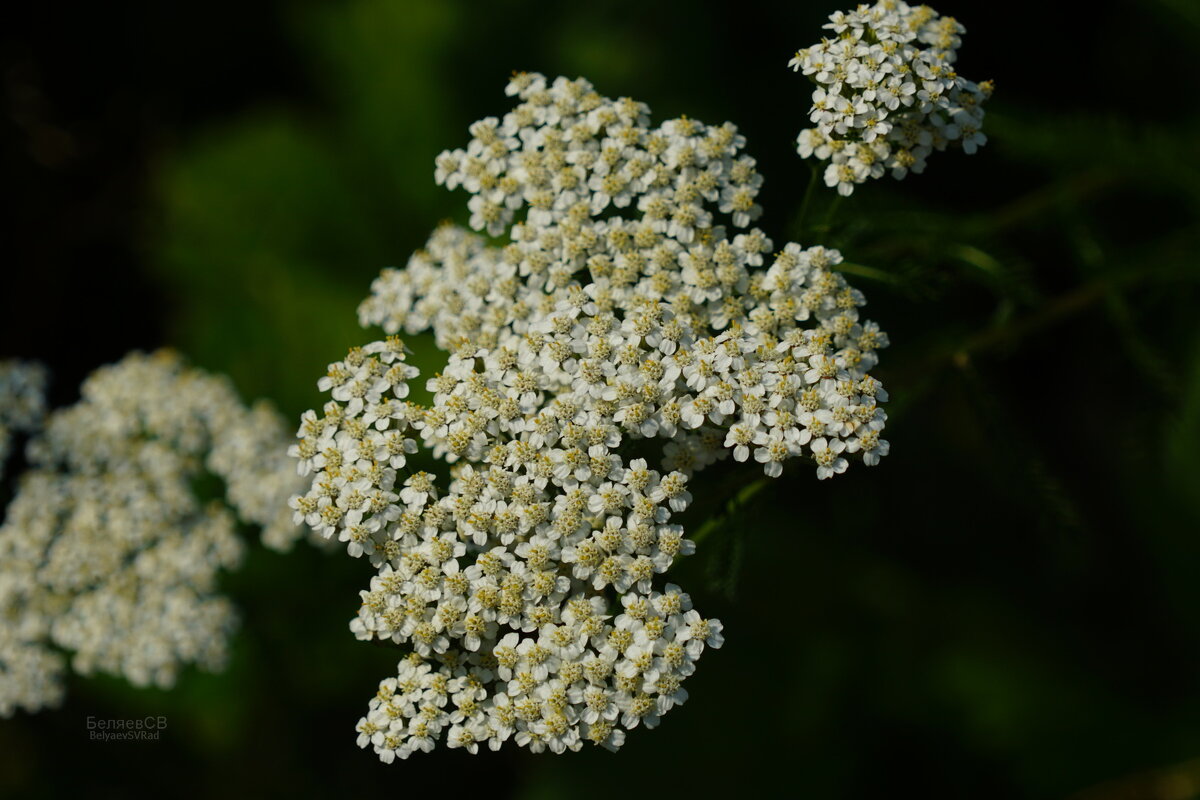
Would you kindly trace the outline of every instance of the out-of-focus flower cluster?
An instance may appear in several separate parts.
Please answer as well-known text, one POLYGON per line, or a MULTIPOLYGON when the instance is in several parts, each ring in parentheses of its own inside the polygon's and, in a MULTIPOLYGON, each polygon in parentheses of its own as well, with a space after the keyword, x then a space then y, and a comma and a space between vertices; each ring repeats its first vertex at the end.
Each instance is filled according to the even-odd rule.
POLYGON ((360 308, 360 321, 391 333, 433 331, 437 345, 450 353, 445 369, 427 380, 432 406, 410 403, 408 381, 417 376, 396 336, 351 350, 318 384, 333 395, 321 414, 306 413, 292 453, 312 480, 310 491, 293 499, 296 516, 378 567, 351 628, 359 638, 389 640, 413 649, 380 688, 359 726, 360 742, 388 761, 436 746, 497 748, 510 739, 534 750, 576 750, 586 740, 615 749, 639 723, 649 727, 688 696, 682 686, 705 647, 721 645, 721 625, 692 609, 689 595, 660 577, 694 546, 674 517, 691 503, 688 482, 697 471, 725 456, 756 461, 773 478, 788 458, 809 458, 821 479, 845 471, 852 454, 873 465, 886 451, 881 384, 869 374, 887 337, 858 314, 864 298, 837 273, 838 252, 789 244, 774 256, 766 234, 746 227, 760 212, 755 199, 762 180, 734 125, 710 126, 684 117, 652 128, 643 103, 603 98, 586 81, 518 74, 507 89, 520 100, 513 112, 473 124, 468 147, 438 156, 436 180, 470 192, 471 227, 509 240, 495 243, 457 227, 443 225, 404 270, 385 270, 360 308), (405 465, 419 442, 453 467, 448 487, 405 465))
POLYGON ((29 464, 0 529, 0 715, 57 704, 62 694, 61 677, 68 664, 81 675, 101 671, 122 676, 136 685, 172 686, 180 668, 190 663, 217 669, 226 657, 226 640, 237 619, 229 601, 215 592, 218 572, 238 565, 244 550, 236 531, 239 519, 262 526, 266 545, 284 550, 301 534, 286 505, 298 482, 286 450, 287 433, 277 412, 265 405, 245 408, 228 381, 185 366, 175 355, 163 352, 152 355, 133 354, 92 374, 83 385, 79 403, 53 413, 27 447, 29 464), (219 501, 223 486, 229 507, 219 501))
POLYGON ((884 0, 873 5, 859 5, 854 11, 833 13, 826 27, 834 36, 797 52, 788 65, 807 76, 816 84, 808 117, 814 126, 799 132, 798 154, 828 161, 824 174, 825 183, 843 195, 851 194, 855 185, 891 173, 896 180, 924 170, 929 153, 957 144, 965 153, 972 154, 987 141, 982 129, 983 103, 992 93, 992 82, 973 83, 957 74, 954 65, 965 28, 952 17, 940 16, 928 6, 911 6, 897 0, 884 0))
POLYGON ((31 433, 39 428, 45 413, 46 370, 42 365, 30 362, 6 361, 0 363, 0 478, 4 477, 6 464, 12 448, 14 435, 31 433))

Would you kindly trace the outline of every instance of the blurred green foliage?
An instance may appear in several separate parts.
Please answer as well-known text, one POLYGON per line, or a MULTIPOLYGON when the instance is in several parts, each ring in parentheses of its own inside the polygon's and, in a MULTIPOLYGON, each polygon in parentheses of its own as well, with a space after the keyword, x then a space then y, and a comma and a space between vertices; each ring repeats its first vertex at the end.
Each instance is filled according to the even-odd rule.
MULTIPOLYGON (((791 151, 806 108, 804 81, 783 68, 792 50, 815 39, 828 6, 698 2, 567 4, 355 1, 277 6, 277 36, 289 43, 304 91, 184 128, 182 137, 160 151, 146 207, 144 278, 166 305, 164 338, 204 367, 229 373, 245 395, 271 397, 292 417, 321 400, 314 387, 326 364, 376 334, 357 328, 355 310, 381 266, 401 265, 443 217, 465 221, 465 199, 433 185, 432 157, 465 141, 468 122, 508 108, 502 89, 511 68, 587 76, 604 93, 648 100, 659 120, 678 113, 740 124, 767 180, 763 226, 776 237, 839 247, 893 343, 878 372, 890 391, 892 455, 879 467, 819 485, 802 465, 734 509, 679 572, 703 609, 726 622, 728 641, 687 684, 692 698, 653 732, 636 731, 618 756, 594 751, 556 758, 509 752, 472 758, 443 752, 386 768, 353 747, 353 725, 397 653, 355 642, 345 626, 368 575, 365 565, 305 548, 285 557, 255 549, 246 568, 226 581, 245 617, 230 670, 220 675, 189 674, 174 692, 136 691, 110 679, 75 680, 63 711, 0 724, 0 790, 33 796, 85 785, 102 795, 165 782, 187 795, 471 791, 526 798, 608 797, 666 791, 816 797, 1187 798, 1200 792, 1200 612, 1200 266, 1200 147, 1186 93, 1197 84, 1185 52, 1198 33, 1194 7, 1174 0, 1137 7, 1096 4, 1085 16, 1035 3, 937 5, 967 23, 962 71, 999 84, 985 127, 992 141, 977 156, 935 155, 926 175, 864 186, 836 209, 823 189, 803 221, 797 217, 810 168, 791 151), (170 715, 166 742, 123 747, 85 742, 83 715, 170 715), (1103 70, 1115 50, 1144 56, 1171 80, 1153 82, 1138 70, 1103 70), (1149 19, 1145 31, 1124 24, 1131 12, 1149 19)), ((416 363, 431 372, 440 356, 421 340, 416 363)))

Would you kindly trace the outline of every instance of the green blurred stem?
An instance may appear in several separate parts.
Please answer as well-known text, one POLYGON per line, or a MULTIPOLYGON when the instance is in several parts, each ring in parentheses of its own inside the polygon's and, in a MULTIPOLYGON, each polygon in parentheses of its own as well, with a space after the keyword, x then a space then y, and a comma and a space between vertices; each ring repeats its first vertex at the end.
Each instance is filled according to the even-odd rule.
POLYGON ((1139 268, 1112 274, 1085 284, 1072 291, 1059 296, 1037 312, 1004 325, 983 331, 968 339, 963 345, 952 350, 951 357, 955 360, 960 360, 971 354, 1016 341, 1088 308, 1121 287, 1161 277, 1173 277, 1168 270, 1149 268, 1139 268))
MULTIPOLYGON (((1104 298, 1112 323, 1121 335, 1120 339, 1130 357, 1157 386, 1164 395, 1174 395, 1180 388, 1168 361, 1147 339, 1137 325, 1134 315, 1119 286, 1109 285, 1106 289, 1104 298)), ((1103 275, 1105 264, 1104 249, 1081 221, 1073 228, 1072 235, 1076 243, 1075 249, 1084 267, 1091 272, 1103 275)))
POLYGON ((878 268, 852 262, 844 262, 833 267, 835 271, 847 274, 850 274, 890 284, 900 284, 901 280, 894 275, 878 268))
POLYGON ((827 233, 831 229, 833 220, 844 198, 842 194, 837 194, 829 205, 823 221, 820 225, 815 227, 815 231, 822 234, 827 233))
POLYGON ((743 486, 726 502, 724 510, 713 515, 700 526, 694 535, 690 537, 692 541, 698 544, 720 528, 752 499, 771 483, 771 479, 759 473, 753 480, 743 486))
POLYGON ((949 254, 978 269, 982 272, 998 280, 1004 280, 1007 276, 1007 270, 997 259, 990 254, 972 245, 961 244, 950 247, 949 254))
POLYGON ((1017 199, 1004 207, 990 211, 963 225, 964 231, 969 231, 972 236, 993 235, 1041 219, 1056 206, 1078 202, 1083 198, 1093 197, 1118 182, 1118 176, 1110 170, 1098 168, 1068 176, 1060 181, 1055 181, 1017 199))
POLYGON ((818 180, 818 169, 814 166, 810 165, 810 178, 805 191, 797 220, 797 226, 798 236, 803 244, 806 232, 804 225, 813 194, 818 180))

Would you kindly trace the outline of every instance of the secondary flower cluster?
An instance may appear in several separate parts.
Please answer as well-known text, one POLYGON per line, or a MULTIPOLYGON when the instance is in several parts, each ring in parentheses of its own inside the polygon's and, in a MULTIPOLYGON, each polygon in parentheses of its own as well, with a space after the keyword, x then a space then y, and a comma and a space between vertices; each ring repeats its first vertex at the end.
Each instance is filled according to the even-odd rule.
POLYGON ((824 173, 825 183, 843 195, 851 194, 855 185, 890 172, 895 179, 902 179, 908 172, 921 173, 931 152, 956 144, 968 155, 987 142, 982 130, 983 102, 992 94, 992 82, 973 83, 958 75, 953 67, 965 28, 952 17, 943 17, 927 6, 911 6, 898 0, 883 0, 872 6, 861 5, 851 12, 835 12, 826 26, 835 36, 797 52, 788 65, 808 76, 816 84, 808 117, 814 126, 798 134, 798 154, 829 161, 824 173))
POLYGON ((28 362, 6 361, 0 363, 0 479, 4 476, 6 463, 11 451, 14 434, 31 433, 40 427, 45 410, 46 371, 41 365, 28 362))
POLYGON ((239 519, 263 526, 263 541, 271 547, 287 548, 299 534, 285 503, 298 484, 292 464, 283 451, 287 435, 279 415, 267 406, 244 407, 227 381, 184 366, 175 355, 160 353, 149 356, 136 354, 92 374, 83 385, 81 402, 49 415, 44 428, 28 445, 29 470, 23 474, 0 531, 0 716, 56 704, 61 699, 66 650, 72 652, 71 667, 81 675, 100 670, 124 677, 136 685, 172 686, 179 668, 190 663, 216 669, 224 660, 226 640, 236 620, 231 603, 215 593, 218 570, 237 566, 244 550, 236 531, 239 519), (211 476, 224 482, 231 509, 218 501, 216 484, 206 499, 195 489, 211 476))
POLYGON ((694 547, 672 516, 688 507, 690 476, 719 458, 754 459, 772 477, 790 457, 809 457, 821 479, 846 470, 852 453, 872 465, 886 452, 882 385, 868 373, 887 337, 857 312, 865 299, 837 273, 838 252, 790 244, 771 259, 772 242, 757 228, 731 235, 723 222, 745 229, 760 212, 755 199, 762 180, 733 125, 709 126, 683 117, 651 129, 644 104, 600 97, 586 81, 518 74, 507 90, 521 102, 503 117, 473 124, 468 147, 438 156, 436 180, 470 192, 471 226, 509 241, 495 244, 455 226, 440 227, 404 270, 386 269, 359 310, 361 323, 414 334, 431 329, 449 363, 426 383, 434 399, 428 408, 408 401, 409 380, 416 376, 395 336, 352 351, 319 382, 333 401, 304 417, 293 452, 312 488, 292 501, 296 516, 378 568, 352 627, 357 636, 406 644, 414 651, 381 686, 359 728, 361 741, 387 762, 444 741, 454 748, 498 747, 509 739, 533 749, 577 749, 585 739, 615 749, 635 724, 650 726, 687 695, 682 686, 705 647, 721 645, 720 623, 700 616, 682 590, 658 577, 694 547), (452 465, 450 486, 439 492, 433 475, 405 471, 418 442, 452 465))

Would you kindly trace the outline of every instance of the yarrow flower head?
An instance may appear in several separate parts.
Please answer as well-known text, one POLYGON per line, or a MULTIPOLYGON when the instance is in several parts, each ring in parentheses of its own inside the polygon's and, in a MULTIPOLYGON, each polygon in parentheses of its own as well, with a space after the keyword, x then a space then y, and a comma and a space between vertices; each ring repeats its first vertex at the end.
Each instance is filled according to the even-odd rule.
POLYGON ((350 351, 318 384, 332 395, 322 413, 306 412, 292 453, 312 486, 291 501, 296 517, 377 566, 351 629, 359 638, 391 641, 411 650, 380 687, 359 727, 359 743, 389 762, 443 744, 471 751, 512 741, 536 751, 575 750, 587 741, 615 750, 632 727, 651 727, 688 696, 683 686, 705 649, 722 645, 721 623, 702 616, 683 589, 663 577, 677 559, 695 550, 675 516, 690 505, 689 481, 704 467, 731 454, 777 477, 785 461, 806 457, 822 479, 846 471, 852 456, 872 465, 886 452, 882 385, 869 374, 887 337, 858 313, 865 300, 835 269, 842 257, 834 250, 788 244, 772 258, 770 238, 749 224, 762 212, 755 200, 762 181, 736 127, 680 118, 651 128, 647 106, 629 99, 609 100, 584 81, 521 73, 507 87, 519 104, 506 115, 474 123, 468 146, 437 157, 436 181, 469 192, 470 226, 500 241, 445 224, 402 270, 385 270, 360 308, 360 321, 394 334, 428 331, 449 355, 445 369, 426 379, 433 403, 424 407, 407 400, 415 371, 396 335, 350 351), (407 457, 422 446, 450 465, 449 485, 407 467, 407 457))
POLYGON ((952 17, 943 17, 927 6, 911 6, 898 0, 883 0, 873 5, 861 5, 849 12, 835 12, 825 26, 833 36, 797 52, 788 65, 815 82, 809 117, 814 126, 800 132, 797 142, 799 155, 829 161, 824 172, 825 183, 843 195, 850 195, 856 185, 888 173, 898 180, 910 172, 921 173, 931 152, 955 145, 971 155, 988 140, 982 130, 983 104, 994 88, 990 81, 975 83, 959 76, 953 67, 965 28, 952 17))
POLYGON ((174 355, 164 352, 148 356, 135 353, 87 378, 78 404, 53 413, 27 447, 30 469, 23 474, 0 529, 0 716, 9 716, 19 707, 31 711, 60 702, 67 650, 73 670, 85 675, 100 671, 121 676, 136 685, 172 686, 180 667, 192 663, 212 669, 224 663, 227 639, 237 620, 231 602, 216 593, 217 572, 238 565, 244 549, 236 533, 238 520, 262 525, 264 544, 282 550, 301 534, 285 504, 297 484, 293 463, 285 456, 287 433, 277 412, 264 405, 246 408, 227 381, 187 367, 174 355), (195 487, 208 473, 224 482, 228 504, 198 495, 195 487))

